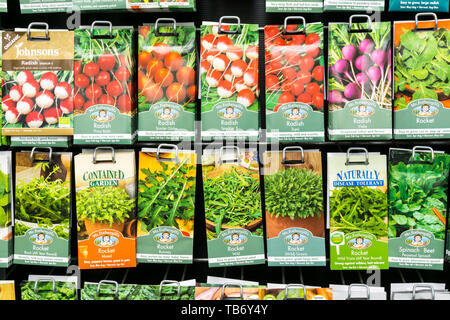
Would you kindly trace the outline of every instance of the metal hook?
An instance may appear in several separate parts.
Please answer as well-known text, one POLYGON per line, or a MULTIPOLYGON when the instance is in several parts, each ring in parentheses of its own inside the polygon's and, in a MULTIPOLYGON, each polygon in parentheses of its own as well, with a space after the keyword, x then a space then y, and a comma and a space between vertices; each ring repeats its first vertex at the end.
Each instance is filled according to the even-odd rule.
POLYGON ((49 33, 49 26, 47 23, 43 22, 33 22, 28 25, 27 32, 27 40, 30 41, 48 41, 50 40, 49 33), (45 28, 45 37, 32 37, 31 34, 31 30, 33 26, 41 26, 45 28))
POLYGON ((373 28, 372 22, 370 16, 366 15, 363 15, 358 14, 354 15, 351 15, 349 20, 348 31, 350 33, 367 33, 372 32, 373 28), (353 18, 365 18, 367 19, 368 29, 354 29, 352 28, 353 18))
POLYGON ((158 161, 165 162, 163 161, 179 163, 180 161, 178 160, 180 160, 178 156, 179 150, 177 145, 171 144, 160 144, 157 149, 156 158, 158 161), (164 158, 160 157, 161 149, 164 147, 168 149, 174 149, 175 151, 175 157, 173 158, 164 158))
POLYGON ((228 287, 239 287, 240 289, 240 296, 241 300, 244 300, 243 291, 243 286, 239 284, 234 284, 226 283, 222 285, 221 299, 219 300, 224 300, 225 296, 225 289, 228 287))
POLYGON ((417 13, 415 16, 415 28, 411 31, 415 32, 432 31, 436 31, 438 26, 438 19, 436 14, 431 12, 427 13, 417 13), (418 18, 422 16, 429 16, 433 17, 435 23, 434 27, 430 28, 420 28, 419 30, 418 25, 419 21, 418 18))
POLYGON ((102 280, 98 283, 97 288, 96 295, 97 297, 100 296, 100 292, 101 286, 106 284, 107 285, 113 285, 115 286, 114 291, 114 297, 116 300, 118 296, 119 286, 118 282, 110 280, 102 280))
POLYGON ((116 162, 115 157, 115 151, 113 147, 97 147, 94 149, 93 158, 93 162, 94 164, 106 162, 110 162, 114 163, 116 162), (100 150, 110 150, 112 155, 111 156, 111 160, 98 160, 96 159, 97 151, 99 151, 100 150))
MULTIPOLYGON (((91 25, 90 31, 91 37, 91 38, 96 39, 100 39, 111 38, 113 37, 112 32, 113 26, 112 28, 112 23, 109 21, 94 21, 91 25), (100 24, 107 25, 109 29, 109 35, 94 35, 94 28, 97 23, 97 25, 100 24)), ((99 29, 105 29, 101 27, 100 27, 99 29)))
POLYGON ((31 163, 51 163, 52 161, 52 148, 50 147, 33 147, 30 154, 30 159, 31 163), (48 160, 41 159, 39 160, 34 159, 34 154, 36 151, 41 149, 48 150, 48 160))
POLYGON ((302 284, 287 284, 285 288, 285 295, 284 300, 306 300, 307 291, 305 286, 302 284), (302 288, 304 293, 303 297, 301 298, 288 298, 288 289, 291 288, 302 288))
POLYGON ((409 162, 429 163, 433 164, 434 160, 434 151, 431 147, 425 146, 414 146, 412 150, 412 161, 409 162), (429 161, 414 161, 416 153, 420 153, 418 152, 430 152, 431 154, 431 160, 429 161))
POLYGON ((290 35, 302 34, 306 34, 306 21, 304 17, 302 16, 289 16, 285 18, 284 23, 283 34, 290 35), (302 21, 303 30, 288 31, 287 29, 289 20, 295 20, 293 19, 298 19, 302 21))
POLYGON ((304 164, 304 151, 302 147, 298 146, 287 146, 289 147, 285 147, 282 151, 282 164, 285 165, 289 165, 304 164), (297 150, 301 152, 301 159, 299 160, 286 160, 286 151, 290 151, 288 150, 297 150))
POLYGON ((155 35, 158 36, 166 37, 167 36, 177 36, 176 29, 177 31, 177 24, 175 19, 171 18, 160 18, 156 20, 155 25, 155 35), (160 32, 159 29, 159 24, 163 23, 161 22, 171 22, 173 26, 173 31, 171 32, 160 32))
POLYGON ((348 288, 348 295, 346 300, 370 300, 370 287, 365 284, 351 284, 348 288), (366 298, 352 298, 352 288, 356 288, 354 287, 358 287, 365 288, 366 290, 366 298))
POLYGON ((180 282, 171 280, 162 280, 160 284, 158 294, 160 297, 162 294, 162 288, 164 285, 177 284, 177 296, 179 299, 181 292, 181 286, 180 282))
POLYGON ((365 148, 352 147, 347 150, 346 160, 345 165, 369 165, 369 154, 366 148, 365 148), (361 151, 365 153, 365 161, 350 161, 350 155, 351 151, 361 151))
POLYGON ((34 288, 34 292, 37 293, 38 291, 38 290, 37 286, 39 282, 52 282, 52 292, 55 293, 56 293, 56 282, 54 278, 49 278, 51 277, 46 278, 42 277, 44 278, 39 278, 35 281, 34 288))
POLYGON ((219 164, 230 162, 238 163, 240 160, 240 151, 239 147, 235 146, 222 146, 219 151, 219 164), (223 159, 224 157, 224 150, 226 150, 227 149, 232 149, 236 150, 236 155, 234 158, 230 159, 223 159))
POLYGON ((241 33, 241 25, 240 18, 237 16, 223 16, 219 19, 219 23, 218 32, 220 34, 236 34, 241 33), (237 30, 223 30, 222 28, 223 20, 226 20, 224 19, 233 20, 237 20, 237 30))

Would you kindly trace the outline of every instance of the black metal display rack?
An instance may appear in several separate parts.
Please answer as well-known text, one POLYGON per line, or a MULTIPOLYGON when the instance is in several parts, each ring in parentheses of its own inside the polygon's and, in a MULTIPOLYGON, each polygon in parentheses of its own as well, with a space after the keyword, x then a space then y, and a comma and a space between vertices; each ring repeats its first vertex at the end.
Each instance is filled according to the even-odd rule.
MULTIPOLYGON (((450 283, 449 266, 446 262, 444 271, 396 269, 381 271, 379 279, 370 272, 362 271, 332 271, 328 267, 270 267, 262 265, 239 267, 217 268, 210 269, 207 262, 206 237, 201 175, 197 176, 197 186, 194 249, 194 264, 185 266, 181 265, 140 264, 135 268, 123 269, 81 270, 81 281, 97 282, 106 279, 122 283, 157 284, 166 279, 181 281, 194 278, 201 282, 205 282, 208 275, 256 281, 265 284, 269 282, 276 283, 301 283, 307 285, 327 286, 331 284, 347 284, 358 283, 379 284, 385 287, 389 295, 390 282, 445 282, 448 287, 450 283)), ((135 13, 129 12, 113 13, 83 13, 79 16, 82 25, 87 25, 98 19, 111 21, 115 25, 132 25, 136 28, 143 23, 153 23, 157 18, 169 17, 181 22, 195 22, 198 27, 202 21, 218 21, 221 16, 239 16, 243 23, 256 23, 262 27, 268 24, 281 24, 288 15, 301 15, 309 22, 322 22, 327 26, 328 22, 346 22, 354 12, 338 12, 318 14, 301 14, 265 13, 265 0, 197 0, 197 13, 135 13)), ((335 142, 327 141, 320 143, 295 143, 306 149, 313 148, 322 150, 323 164, 326 169, 326 152, 345 152, 348 147, 355 146, 365 147, 370 151, 376 151, 387 154, 390 147, 412 147, 417 144, 430 146, 437 150, 450 151, 450 140, 367 141, 335 142)), ((21 15, 18 0, 8 0, 8 13, 0 15, 2 29, 11 29, 15 27, 26 27, 30 22, 45 21, 52 28, 67 28, 67 20, 72 15, 62 13, 21 15)), ((0 268, 0 279, 14 279, 16 283, 16 295, 20 296, 18 284, 30 274, 63 275, 77 272, 72 269, 18 265, 14 265, 6 270, 0 268)), ((382 21, 414 20, 415 13, 391 13, 386 10, 379 15, 382 21)), ((72 266, 77 264, 77 250, 75 238, 72 242, 72 266)), ((199 130, 197 130, 197 138, 194 144, 196 151, 200 152, 207 145, 199 141, 199 130)), ((257 143, 260 154, 270 146, 263 140, 257 143)), ((265 120, 264 108, 262 108, 260 114, 262 133, 264 138, 265 120)), ((75 154, 79 153, 82 147, 96 147, 94 146, 74 146, 67 149, 75 154)), ((138 143, 131 147, 138 151, 144 146, 151 145, 138 143)), ((73 213, 72 234, 76 235, 76 221, 73 213)), ((260 105, 264 106, 264 90, 261 90, 260 105)), ((438 14, 438 18, 450 18, 448 13, 438 14)), ((327 37, 325 32, 324 52, 327 52, 327 37)), ((260 88, 264 88, 264 77, 260 77, 260 88)), ((264 69, 264 61, 260 58, 260 70, 264 69)), ((197 119, 200 118, 200 106, 198 102, 197 119)), ((264 49, 260 46, 260 56, 263 56, 264 49)), ((259 36, 263 39, 262 28, 259 36)), ((118 148, 131 148, 124 145, 118 148)), ((1 150, 9 150, 3 146, 1 150)), ((198 165, 199 173, 202 168, 198 165)))

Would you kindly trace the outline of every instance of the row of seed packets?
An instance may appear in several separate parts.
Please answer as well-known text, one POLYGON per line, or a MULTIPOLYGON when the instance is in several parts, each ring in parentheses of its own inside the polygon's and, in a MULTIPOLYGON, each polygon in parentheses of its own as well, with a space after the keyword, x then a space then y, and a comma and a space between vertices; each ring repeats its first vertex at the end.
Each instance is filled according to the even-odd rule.
MULTIPOLYGON (((201 101, 201 138, 206 141, 220 139, 256 140, 260 138, 259 121, 260 106, 259 33, 258 25, 242 24, 237 16, 231 23, 204 22, 201 27, 200 65, 196 63, 196 29, 193 23, 178 23, 173 19, 160 19, 154 24, 139 27, 138 38, 139 53, 135 53, 133 43, 136 36, 133 27, 117 26, 103 21, 71 31, 50 29, 46 23, 31 23, 29 28, 2 32, 3 50, 2 135, 11 137, 12 146, 68 146, 68 136, 73 136, 75 144, 132 144, 137 139, 142 142, 194 140, 195 134, 195 113, 198 95, 201 101)), ((330 140, 372 140, 450 138, 447 110, 449 102, 448 73, 448 58, 449 20, 438 20, 433 13, 423 14, 433 20, 422 21, 419 14, 413 22, 395 22, 392 40, 390 22, 373 22, 366 16, 367 22, 356 22, 352 17, 348 23, 329 23, 328 57, 324 52, 324 24, 307 22, 303 17, 288 17, 283 25, 272 25, 264 27, 266 136, 268 141, 325 141, 324 100, 328 100, 328 136, 330 140), (394 123, 392 127, 392 106, 394 106, 394 123)))

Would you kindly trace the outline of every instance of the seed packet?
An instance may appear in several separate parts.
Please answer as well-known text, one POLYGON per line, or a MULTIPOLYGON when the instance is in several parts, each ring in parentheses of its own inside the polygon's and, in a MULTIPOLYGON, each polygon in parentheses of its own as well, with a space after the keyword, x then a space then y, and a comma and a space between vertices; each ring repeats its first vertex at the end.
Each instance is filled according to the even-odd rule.
POLYGON ((323 6, 324 11, 366 11, 364 12, 371 11, 384 11, 384 7, 385 5, 384 1, 380 0, 367 0, 351 1, 329 0, 324 0, 324 8, 323 6))
POLYGON ((261 291, 260 300, 334 300, 333 294, 331 288, 324 288, 312 287, 296 284, 280 285, 282 284, 269 284, 267 285, 267 289, 261 291))
POLYGON ((167 141, 194 140, 195 133, 196 83, 196 56, 195 47, 196 31, 194 23, 178 23, 170 19, 163 19, 171 21, 172 25, 157 23, 153 25, 146 25, 139 27, 139 61, 138 84, 139 120, 138 129, 139 141, 165 140, 167 141))
POLYGON ((422 12, 447 12, 448 14, 449 8, 449 2, 446 0, 427 0, 418 2, 411 0, 389 0, 389 11, 393 11, 422 12))
POLYGON ((21 300, 77 300, 77 290, 76 283, 71 281, 56 281, 53 277, 49 276, 43 276, 33 281, 29 281, 29 280, 21 282, 21 300))
MULTIPOLYGON (((15 136, 69 136, 73 135, 72 117, 73 113, 73 74, 74 40, 72 31, 64 30, 49 30, 47 23, 31 23, 27 29, 19 29, 2 33, 2 42, 3 58, 2 62, 3 74, 2 135, 15 136)), ((45 145, 45 139, 37 145, 45 145)))
POLYGON ((328 123, 330 140, 388 140, 392 138, 392 96, 391 44, 390 35, 391 29, 390 22, 371 22, 367 15, 368 23, 362 23, 345 23, 329 23, 328 96, 329 103, 328 110, 329 119, 328 123))
POLYGON ((74 74, 75 93, 73 98, 74 112, 74 144, 132 144, 136 136, 136 100, 134 92, 135 69, 134 48, 134 27, 122 27, 114 26, 109 22, 100 22, 96 21, 90 26, 83 26, 75 30, 75 51, 74 74))
POLYGON ((326 266, 325 251, 325 234, 322 177, 322 165, 321 152, 317 150, 304 150, 300 147, 286 147, 281 151, 271 151, 264 153, 264 178, 268 266, 326 266))
POLYGON ((68 266, 70 261, 71 200, 71 172, 72 154, 67 152, 53 152, 51 148, 45 148, 39 149, 33 148, 32 152, 26 151, 16 153, 15 157, 16 177, 15 189, 14 258, 14 264, 54 266, 68 266))
POLYGON ((72 8, 72 0, 37 0, 39 1, 33 0, 20 0, 20 8, 22 14, 39 13, 47 13, 62 12, 66 12, 67 10, 72 8))
POLYGON ((201 104, 202 140, 228 139, 251 140, 257 140, 259 127, 258 118, 259 107, 258 66, 259 62, 258 49, 259 42, 258 25, 250 24, 228 24, 209 22, 204 22, 201 27, 201 84, 201 104))
POLYGON ((292 13, 297 12, 323 12, 323 0, 281 0, 266 0, 266 12, 288 12, 292 13))
POLYGON ((387 295, 384 287, 380 287, 368 286, 364 284, 340 285, 336 285, 330 284, 333 296, 333 300, 387 300, 387 295))
POLYGON ((222 147, 218 149, 205 149, 202 157, 203 175, 203 186, 207 235, 208 259, 209 267, 261 264, 265 263, 264 250, 259 173, 259 164, 257 150, 253 148, 243 149, 236 147, 222 147))
MULTIPOLYGON (((0 88, 0 103, 2 106, 2 111, 5 111, 11 103, 12 102, 7 99, 5 100, 5 104, 3 106, 2 101, 2 87, 0 88)), ((0 132, 0 146, 7 145, 9 144, 8 137, 1 134, 1 129, 0 132)), ((0 50, 0 79, 3 79, 2 62, 2 58, 1 60, 2 54, 2 50, 0 50)), ((2 121, 3 116, 3 112, 0 112, 0 123, 4 123, 2 121)), ((2 31, 0 31, 0 46, 2 43, 2 31)), ((0 0, 0 5, 1 5, 1 1, 0 0)), ((1 9, 1 7, 0 6, 0 11, 1 9)))
POLYGON ((188 150, 180 150, 174 145, 161 144, 158 148, 144 148, 139 154, 138 213, 137 234, 137 261, 145 263, 192 263, 193 255, 193 242, 196 183, 196 155, 194 151, 188 150))
POLYGON ((448 180, 450 163, 450 155, 432 149, 428 147, 416 147, 411 150, 390 148, 389 165, 389 266, 404 268, 443 270, 445 237, 446 233, 448 180))
POLYGON ((391 300, 450 300, 450 293, 445 288, 445 283, 422 283, 391 283, 391 300))
POLYGON ((136 267, 136 188, 135 155, 133 150, 118 150, 108 147, 98 147, 94 150, 86 150, 75 156, 75 166, 76 204, 78 231, 78 260, 80 269, 117 268, 136 267))
POLYGON ((14 281, 6 280, 8 281, 0 281, 0 301, 5 300, 16 300, 15 297, 15 285, 14 281))
POLYGON ((444 70, 450 69, 450 63, 447 58, 448 54, 448 42, 450 38, 450 20, 418 21, 416 15, 416 22, 394 22, 394 87, 395 91, 394 110, 394 139, 427 139, 450 138, 450 130, 448 124, 450 120, 450 100, 449 73, 444 70))
POLYGON ((286 18, 286 26, 265 26, 265 59, 266 107, 266 117, 267 137, 268 141, 324 141, 325 136, 324 129, 324 116, 323 112, 324 100, 324 67, 323 44, 323 23, 306 24, 303 18, 303 24, 287 24, 289 18, 286 18))
POLYGON ((0 0, 0 12, 7 12, 7 0, 0 0))
POLYGON ((232 283, 218 284, 214 284, 208 283, 203 285, 195 287, 195 300, 209 300, 207 301, 216 300, 260 300, 261 290, 262 292, 262 287, 258 286, 249 286, 237 283, 231 284, 232 283))
MULTIPOLYGON (((176 0, 168 1, 154 0, 150 1, 134 0, 126 0, 127 6, 129 9, 140 12, 143 11, 145 12, 152 11, 164 12, 169 11, 196 11, 196 0, 176 0)), ((122 0, 120 1, 126 1, 122 0)))
POLYGON ((13 193, 11 192, 12 180, 11 168, 12 164, 11 159, 11 151, 2 151, 0 154, 0 268, 7 268, 12 264, 13 256, 13 243, 12 239, 13 235, 12 226, 12 211, 13 193))
POLYGON ((369 153, 363 148, 350 148, 346 153, 328 153, 328 192, 327 196, 330 233, 330 264, 332 270, 353 270, 388 269, 388 230, 387 217, 388 213, 387 200, 387 183, 386 156, 378 153, 369 153), (352 151, 360 151, 353 154, 352 151))

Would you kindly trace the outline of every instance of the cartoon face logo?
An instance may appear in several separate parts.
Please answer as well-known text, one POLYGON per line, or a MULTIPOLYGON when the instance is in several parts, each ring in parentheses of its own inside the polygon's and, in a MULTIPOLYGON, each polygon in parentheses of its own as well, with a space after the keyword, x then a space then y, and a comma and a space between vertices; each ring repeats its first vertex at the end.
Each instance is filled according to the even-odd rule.
POLYGON ((303 245, 307 243, 309 239, 304 235, 297 232, 294 232, 294 233, 287 235, 284 240, 288 245, 293 245, 298 246, 303 245))
POLYGON ((413 112, 416 116, 421 117, 431 117, 437 114, 439 110, 435 107, 431 106, 428 104, 422 104, 422 105, 417 107, 413 109, 413 112))
POLYGON ((179 116, 179 112, 176 110, 168 106, 164 106, 163 108, 159 109, 155 112, 156 117, 162 120, 172 120, 178 117, 179 116))
POLYGON ((360 105, 351 108, 350 111, 353 115, 353 116, 362 118, 369 117, 375 113, 375 109, 373 107, 365 105, 366 104, 358 104, 360 105))
POLYGON ((352 249, 362 250, 365 249, 369 248, 372 244, 372 242, 368 239, 365 238, 361 236, 357 236, 359 237, 354 238, 349 241, 347 245, 352 249))
POLYGON ((115 116, 114 115, 114 114, 110 112, 105 109, 101 109, 91 114, 91 118, 96 122, 100 122, 104 123, 105 122, 109 122, 113 120, 115 116))
POLYGON ((430 243, 430 239, 427 237, 419 233, 414 234, 414 235, 407 237, 405 241, 407 245, 414 247, 425 247, 429 245, 430 243))
POLYGON ((94 243, 96 246, 105 248, 112 247, 116 246, 119 242, 118 238, 112 235, 108 234, 103 234, 105 235, 100 236, 94 240, 94 243))
POLYGON ((246 236, 237 232, 234 233, 224 238, 224 241, 226 244, 235 246, 236 245, 240 245, 244 244, 248 240, 246 236))
POLYGON ((177 241, 178 239, 176 235, 167 231, 162 231, 164 232, 159 233, 154 236, 154 240, 158 242, 163 244, 166 243, 173 243, 177 241))
POLYGON ((53 242, 53 237, 44 233, 45 232, 39 232, 39 233, 32 235, 29 240, 34 244, 41 245, 48 245, 53 242))
POLYGON ((218 111, 218 115, 220 118, 227 119, 235 119, 239 118, 242 114, 242 111, 232 106, 226 106, 225 108, 221 109, 218 111))
POLYGON ((308 116, 308 112, 307 111, 294 106, 294 107, 291 108, 287 110, 283 113, 283 116, 289 120, 300 120, 304 119, 308 116))

